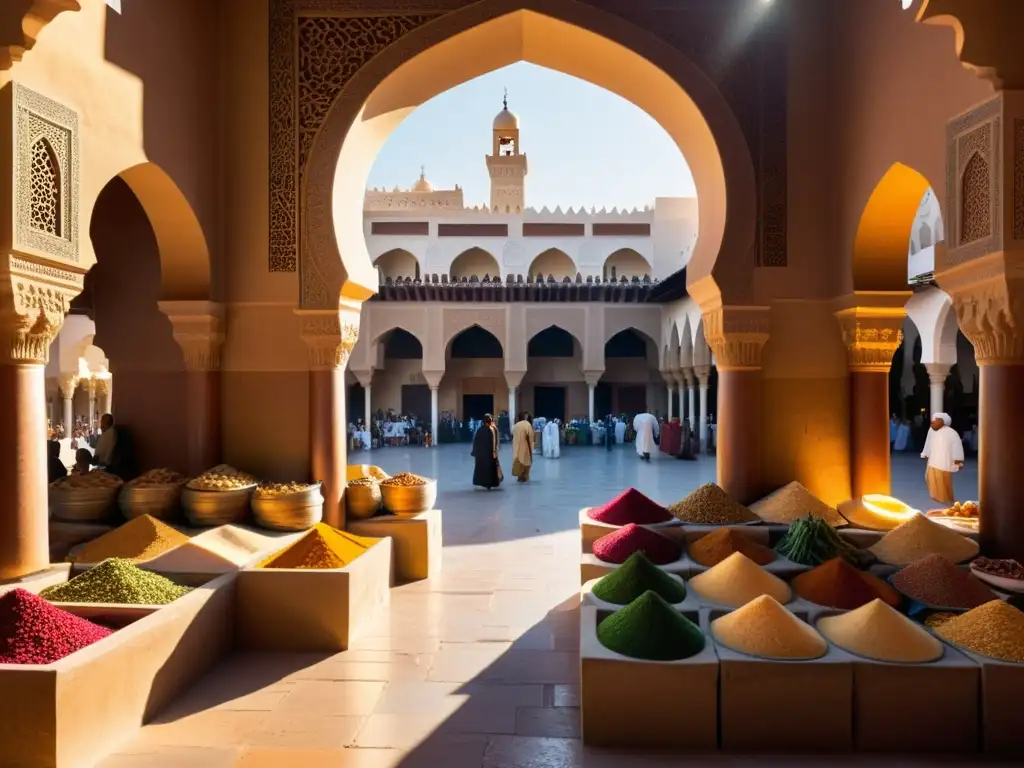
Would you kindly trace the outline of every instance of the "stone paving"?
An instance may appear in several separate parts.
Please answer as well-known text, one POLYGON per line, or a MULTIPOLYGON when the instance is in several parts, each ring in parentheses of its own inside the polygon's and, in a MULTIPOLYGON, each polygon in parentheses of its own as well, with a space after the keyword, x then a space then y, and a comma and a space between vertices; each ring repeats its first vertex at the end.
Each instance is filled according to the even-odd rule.
MULTIPOLYGON (((611 754, 584 749, 579 742, 578 677, 578 509, 603 501, 632 484, 663 504, 716 477, 713 458, 687 463, 659 456, 649 464, 639 461, 630 445, 608 452, 600 448, 566 448, 559 460, 536 459, 531 484, 507 482, 497 491, 473 490, 468 444, 434 448, 392 448, 352 457, 352 461, 375 462, 391 473, 405 469, 441 479, 438 505, 444 512, 444 568, 436 579, 393 589, 391 605, 349 651, 329 657, 302 655, 235 655, 227 660, 101 765, 105 768, 398 768, 641 768, 672 765, 931 765, 936 761, 814 758, 665 757, 611 754)), ((912 454, 895 458, 895 486, 908 502, 924 504, 923 462, 912 454)), ((977 474, 970 465, 957 480, 963 499, 977 474)), ((511 467, 510 447, 502 447, 502 466, 511 467)))

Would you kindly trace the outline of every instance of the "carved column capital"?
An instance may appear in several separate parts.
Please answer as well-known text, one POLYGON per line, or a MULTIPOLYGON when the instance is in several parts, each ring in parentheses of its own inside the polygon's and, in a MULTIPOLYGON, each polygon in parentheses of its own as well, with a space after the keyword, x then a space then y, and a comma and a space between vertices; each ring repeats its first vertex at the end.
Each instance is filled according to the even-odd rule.
POLYGON ((929 377, 930 384, 935 385, 944 385, 947 378, 952 367, 952 364, 944 363, 926 363, 925 367, 929 377))
POLYGON ((166 315, 171 323, 173 336, 183 353, 186 371, 214 371, 220 369, 220 350, 224 340, 223 323, 224 312, 223 306, 217 303, 204 301, 174 301, 172 302, 159 302, 158 306, 162 313, 166 315))
POLYGON ((848 364, 850 371, 888 372, 895 352, 902 342, 902 327, 906 313, 902 307, 851 307, 835 312, 847 350, 848 364))
POLYGON ((102 396, 106 395, 109 389, 109 379, 105 377, 98 377, 91 380, 93 384, 95 394, 102 397, 102 396))
POLYGON ((308 347, 310 371, 345 369, 359 336, 359 306, 351 307, 345 306, 335 310, 294 310, 300 319, 300 335, 308 347))
POLYGON ((505 369, 504 374, 507 386, 511 388, 518 388, 521 384, 526 372, 525 370, 513 370, 505 369))
POLYGON ((710 365, 694 366, 694 373, 701 387, 706 387, 709 383, 711 367, 710 365))
POLYGON ((0 351, 0 363, 47 363, 50 345, 60 330, 72 299, 81 291, 84 278, 82 274, 39 263, 16 255, 0 256, 0 351))
POLYGON ((352 372, 360 386, 361 386, 365 389, 372 386, 373 374, 373 369, 367 370, 357 370, 353 369, 352 372))
POLYGON ((445 373, 443 370, 423 370, 422 374, 427 382, 430 389, 434 390, 438 389, 445 373))
POLYGON ((597 386, 604 374, 604 371, 597 371, 592 370, 583 372, 588 388, 593 388, 597 386))
POLYGON ((58 386, 63 399, 72 399, 79 384, 80 380, 77 374, 70 374, 66 373, 60 375, 58 382, 58 386))
POLYGON ((719 370, 750 371, 761 370, 761 355, 770 333, 770 308, 759 306, 720 306, 703 312, 705 337, 710 347, 719 370))

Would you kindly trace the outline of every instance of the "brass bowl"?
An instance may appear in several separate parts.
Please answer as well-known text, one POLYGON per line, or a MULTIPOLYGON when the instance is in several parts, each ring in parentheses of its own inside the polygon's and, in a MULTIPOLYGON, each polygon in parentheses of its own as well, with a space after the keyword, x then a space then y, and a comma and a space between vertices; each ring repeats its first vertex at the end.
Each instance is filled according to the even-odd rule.
POLYGON ((191 489, 186 486, 182 491, 181 502, 187 519, 191 525, 198 527, 208 527, 241 522, 248 512, 250 499, 257 484, 253 484, 240 489, 217 491, 191 489))
POLYGON ((97 488, 51 489, 49 495, 49 504, 51 515, 55 520, 67 522, 94 522, 103 521, 107 519, 122 484, 109 487, 97 488))
POLYGON ((345 499, 346 518, 352 520, 363 520, 374 516, 382 508, 383 502, 381 487, 378 482, 366 485, 349 485, 346 490, 345 499))
POLYGON ((263 497, 254 493, 251 500, 252 511, 257 525, 270 530, 283 531, 305 531, 322 520, 324 503, 320 483, 315 483, 310 488, 297 493, 271 497, 263 497))
POLYGON ((178 483, 147 486, 134 486, 130 484, 123 486, 118 498, 119 508, 126 519, 131 519, 144 515, 148 515, 163 520, 170 520, 177 516, 180 508, 182 492, 184 482, 178 483))
POLYGON ((433 509, 437 495, 437 487, 436 480, 430 480, 426 484, 418 486, 400 486, 384 484, 380 485, 384 507, 391 513, 401 516, 413 516, 433 509))

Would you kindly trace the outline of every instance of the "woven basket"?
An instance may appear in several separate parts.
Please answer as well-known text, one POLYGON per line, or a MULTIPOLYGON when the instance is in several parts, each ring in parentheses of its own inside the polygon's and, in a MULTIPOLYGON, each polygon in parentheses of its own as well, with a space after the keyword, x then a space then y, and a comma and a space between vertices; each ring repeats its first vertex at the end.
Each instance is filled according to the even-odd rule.
POLYGON ((51 489, 49 493, 49 501, 50 513, 55 520, 67 522, 99 522, 107 519, 121 486, 120 484, 112 487, 95 488, 51 489))
POLYGON ((123 486, 118 498, 119 508, 126 519, 132 519, 143 515, 147 515, 164 520, 176 518, 180 511, 182 491, 184 482, 173 484, 137 487, 129 484, 123 486))
POLYGON ((432 480, 421 486, 402 486, 381 484, 381 491, 385 508, 391 513, 401 516, 413 516, 433 509, 437 495, 437 487, 436 480, 432 480))

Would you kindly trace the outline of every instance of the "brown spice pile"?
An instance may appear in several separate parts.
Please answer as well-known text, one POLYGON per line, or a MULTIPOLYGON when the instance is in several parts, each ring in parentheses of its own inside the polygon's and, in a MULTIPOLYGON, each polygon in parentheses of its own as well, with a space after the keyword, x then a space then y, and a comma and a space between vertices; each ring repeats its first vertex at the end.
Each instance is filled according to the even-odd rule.
POLYGON ((742 505, 732 500, 724 490, 715 484, 709 483, 698 488, 681 500, 668 507, 668 511, 684 523, 708 525, 721 525, 740 524, 760 521, 759 517, 742 505))
POLYGON ((881 562, 892 565, 906 565, 932 554, 941 555, 955 563, 975 557, 978 553, 978 544, 946 527, 930 520, 924 515, 916 514, 884 536, 870 550, 881 562))
POLYGON ((765 565, 775 560, 775 554, 770 548, 757 543, 737 530, 728 528, 720 528, 698 539, 689 545, 688 551, 691 558, 698 563, 707 567, 713 567, 734 553, 740 552, 759 565, 765 565))
POLYGON ((967 610, 982 605, 996 597, 979 579, 941 555, 930 555, 905 567, 892 576, 891 581, 894 587, 908 597, 927 606, 967 610))
POLYGON ((841 557, 837 557, 809 571, 799 575, 791 582, 792 589, 802 598, 818 605, 846 610, 854 610, 877 599, 881 599, 890 606, 897 607, 900 602, 900 595, 894 589, 876 576, 856 569, 841 557))
POLYGON ((749 510, 768 523, 789 524, 808 515, 825 520, 831 527, 841 527, 847 525, 847 521, 841 516, 837 510, 819 499, 800 483, 793 481, 751 505, 749 510))
POLYGON ((939 624, 935 630, 942 638, 957 646, 978 654, 1009 662, 1024 663, 1024 613, 1001 600, 995 599, 981 606, 939 624))

